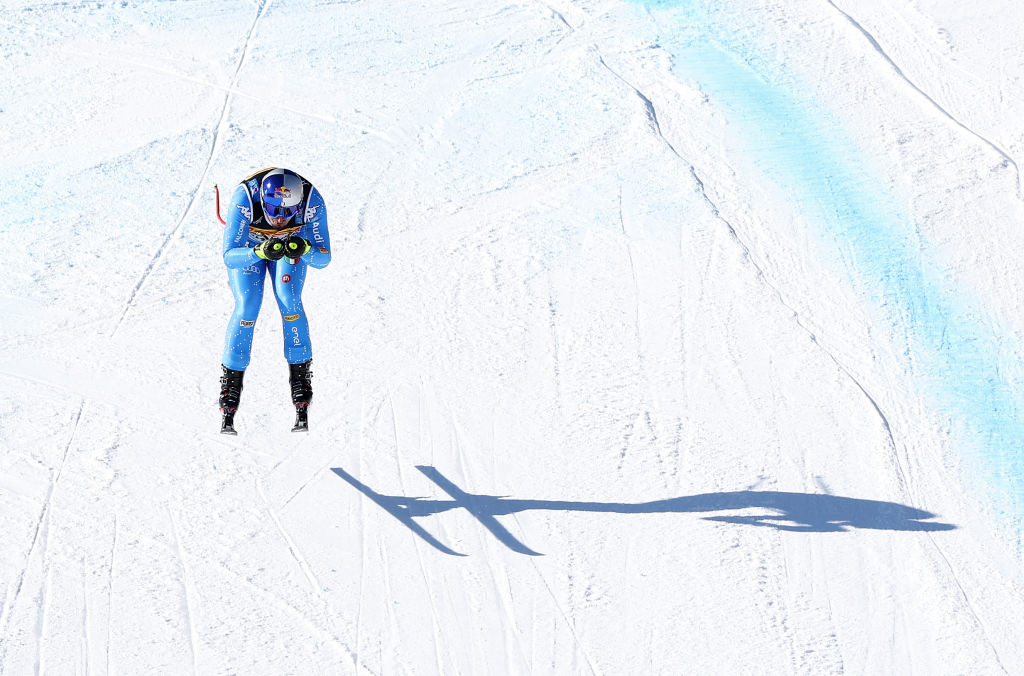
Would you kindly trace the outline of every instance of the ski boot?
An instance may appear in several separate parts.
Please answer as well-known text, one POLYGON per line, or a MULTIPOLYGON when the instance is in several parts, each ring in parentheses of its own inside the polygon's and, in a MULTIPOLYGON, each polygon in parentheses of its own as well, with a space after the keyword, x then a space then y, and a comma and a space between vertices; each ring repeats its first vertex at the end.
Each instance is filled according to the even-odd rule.
POLYGON ((311 380, 312 376, 310 370, 311 360, 299 364, 289 364, 290 374, 289 382, 291 387, 292 400, 296 410, 296 417, 292 432, 308 432, 308 410, 312 396, 311 380))
POLYGON ((222 417, 221 434, 237 435, 234 425, 234 416, 239 404, 244 372, 230 369, 222 365, 222 375, 220 379, 221 388, 219 402, 222 417))

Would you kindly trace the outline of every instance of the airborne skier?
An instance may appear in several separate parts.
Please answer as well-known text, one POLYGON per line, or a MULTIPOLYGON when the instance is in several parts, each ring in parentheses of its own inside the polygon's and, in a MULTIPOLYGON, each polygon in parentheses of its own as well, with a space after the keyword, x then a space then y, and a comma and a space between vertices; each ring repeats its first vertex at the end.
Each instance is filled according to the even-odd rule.
POLYGON ((308 267, 323 269, 331 260, 326 209, 323 198, 313 185, 297 174, 287 169, 272 168, 262 170, 244 179, 235 190, 229 203, 227 220, 223 235, 223 255, 236 305, 228 324, 222 361, 221 389, 219 403, 222 414, 222 433, 235 434, 234 417, 239 404, 244 372, 249 364, 253 334, 262 301, 265 275, 269 273, 284 326, 284 353, 290 369, 289 383, 297 417, 292 431, 308 431, 308 409, 312 396, 310 364, 312 356, 307 317, 300 299, 308 267))

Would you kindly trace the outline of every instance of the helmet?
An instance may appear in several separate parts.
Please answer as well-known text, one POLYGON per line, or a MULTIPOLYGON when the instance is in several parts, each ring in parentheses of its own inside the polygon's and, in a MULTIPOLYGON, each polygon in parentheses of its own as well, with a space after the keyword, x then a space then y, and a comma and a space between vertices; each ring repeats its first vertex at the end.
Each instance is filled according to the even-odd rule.
POLYGON ((303 197, 303 187, 302 180, 292 171, 281 169, 275 169, 264 176, 260 190, 260 195, 265 215, 274 218, 291 218, 297 213, 303 197))

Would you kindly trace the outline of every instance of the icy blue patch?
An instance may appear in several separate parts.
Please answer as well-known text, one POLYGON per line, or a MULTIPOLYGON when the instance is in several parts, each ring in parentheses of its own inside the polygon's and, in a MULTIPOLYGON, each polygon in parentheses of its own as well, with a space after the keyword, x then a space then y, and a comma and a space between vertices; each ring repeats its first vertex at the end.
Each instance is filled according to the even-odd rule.
POLYGON ((899 214, 896 202, 872 176, 840 124, 807 95, 801 97, 799 83, 780 65, 716 21, 716 5, 696 0, 642 0, 638 3, 656 12, 661 25, 672 25, 672 35, 660 36, 660 46, 672 54, 675 74, 696 83, 724 113, 745 144, 744 150, 770 179, 787 192, 793 203, 812 224, 821 224, 824 253, 835 253, 855 275, 851 283, 865 301, 881 309, 890 324, 891 339, 905 356, 907 369, 934 414, 958 445, 954 449, 993 494, 997 508, 1020 528, 1024 515, 1024 426, 1016 393, 1022 387, 1019 348, 1012 336, 1001 336, 977 300, 950 286, 941 269, 922 257, 914 224, 899 214))

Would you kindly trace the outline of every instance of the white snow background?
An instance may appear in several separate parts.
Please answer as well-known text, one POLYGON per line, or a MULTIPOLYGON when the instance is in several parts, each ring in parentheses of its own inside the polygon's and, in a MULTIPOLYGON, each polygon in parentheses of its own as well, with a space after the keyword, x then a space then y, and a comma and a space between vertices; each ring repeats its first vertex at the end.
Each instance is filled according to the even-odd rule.
POLYGON ((0 251, 0 673, 38 674, 1024 674, 1024 490, 1022 188, 1024 153, 1024 7, 1006 0, 766 0, 453 2, 268 0, 63 2, 4 0, 0 23, 0 251), (311 433, 294 435, 278 311, 265 297, 237 421, 239 437, 218 435, 217 378, 231 302, 212 193, 267 165, 290 167, 312 180, 327 199, 334 262, 308 276, 305 297, 315 353, 311 433))

